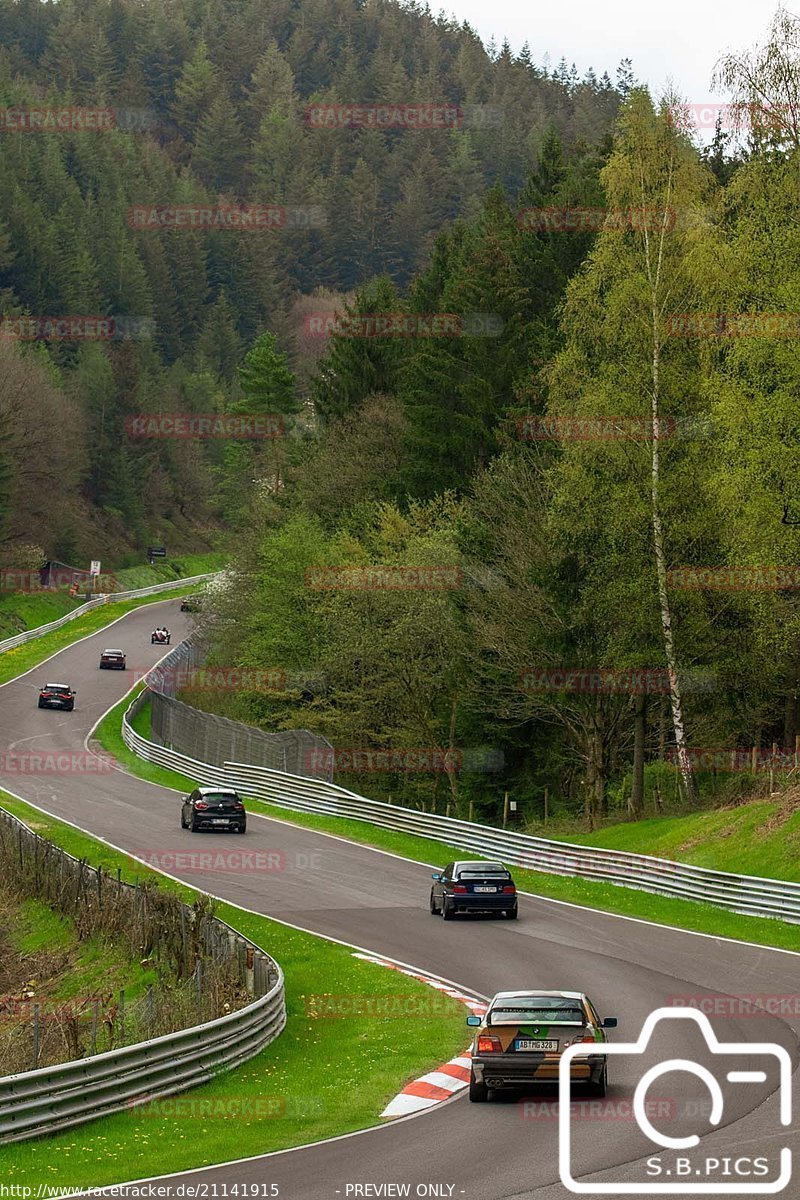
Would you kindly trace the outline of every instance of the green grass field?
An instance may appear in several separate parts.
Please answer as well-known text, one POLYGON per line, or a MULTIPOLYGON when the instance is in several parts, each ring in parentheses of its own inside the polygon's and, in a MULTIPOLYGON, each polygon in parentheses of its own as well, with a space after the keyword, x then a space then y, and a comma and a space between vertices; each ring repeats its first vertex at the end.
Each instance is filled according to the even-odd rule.
MULTIPOLYGON (((279 1039, 247 1064, 183 1095, 99 1120, 52 1137, 0 1148, 0 1179, 6 1184, 88 1187, 181 1170, 280 1149, 374 1125, 383 1107, 404 1083, 463 1051, 468 1041, 464 1007, 411 978, 355 958, 351 949, 222 903, 218 915, 275 956, 285 972, 288 1021, 279 1039), (374 1017, 365 1010, 390 996, 392 1017, 374 1017), (354 1016, 325 1016, 340 998, 354 1016)), ((38 832, 94 866, 100 864, 131 881, 147 876, 192 901, 191 888, 156 875, 121 853, 1 792, 0 803, 38 832)))
POLYGON ((36 898, 21 900, 17 906, 10 937, 15 948, 21 954, 29 956, 44 951, 53 952, 56 959, 56 968, 50 978, 37 981, 37 999, 64 1001, 95 994, 100 991, 117 994, 123 988, 131 1001, 144 993, 149 985, 157 983, 158 974, 154 965, 131 960, 121 948, 108 938, 96 936, 81 941, 77 936, 73 922, 36 898))
POLYGON ((674 817, 663 817, 611 825, 593 834, 547 834, 558 839, 623 851, 638 852, 724 871, 800 881, 800 792, 795 790, 779 798, 753 801, 736 806, 674 817))
POLYGON ((112 572, 120 590, 132 590, 175 579, 214 572, 222 569, 227 561, 225 553, 211 551, 203 553, 191 554, 163 560, 158 560, 151 566, 146 563, 112 572))
POLYGON ((58 591, 51 593, 36 593, 0 592, 0 641, 25 631, 50 622, 64 616, 78 606, 82 601, 77 598, 73 599, 65 592, 58 591))

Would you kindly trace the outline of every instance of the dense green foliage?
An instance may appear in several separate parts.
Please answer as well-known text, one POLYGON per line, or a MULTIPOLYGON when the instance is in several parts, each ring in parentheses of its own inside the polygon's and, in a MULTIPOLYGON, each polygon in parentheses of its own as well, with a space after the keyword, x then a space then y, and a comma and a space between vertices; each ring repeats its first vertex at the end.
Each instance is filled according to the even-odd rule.
MULTIPOLYGON (((263 0, 145 0, 59 0, 0 0, 0 317, 106 315, 138 321, 141 335, 113 341, 69 340, 7 348, 23 391, 38 396, 31 412, 21 413, 0 381, 0 545, 7 560, 28 542, 62 558, 78 552, 111 558, 124 547, 162 539, 182 549, 202 545, 202 527, 240 512, 241 494, 268 469, 240 446, 227 456, 219 443, 130 437, 126 421, 140 412, 236 412, 241 358, 268 329, 299 378, 294 401, 303 400, 304 360, 297 333, 296 300, 323 289, 345 294, 383 272, 400 288, 425 264, 433 240, 447 220, 477 212, 486 189, 497 182, 515 196, 551 126, 572 151, 607 137, 621 96, 607 78, 535 67, 529 52, 487 51, 473 31, 415 4, 263 0), (448 104, 464 114, 452 127, 427 129, 317 129, 306 115, 310 106, 336 104, 448 104), (174 205, 283 205, 292 215, 278 229, 244 231, 138 228, 135 210, 174 205), (13 130, 14 112, 68 107, 112 111, 114 128, 42 132, 13 130), (15 467, 14 444, 43 426, 29 466, 15 467), (40 503, 56 482, 65 504, 40 503)), ((274 473, 274 445, 262 457, 274 473)))
POLYGON ((776 109, 770 137, 760 128, 733 159, 722 155, 720 139, 701 154, 672 102, 654 103, 643 89, 631 88, 609 148, 564 159, 555 133, 545 140, 516 201, 495 185, 474 214, 441 233, 428 263, 398 299, 381 279, 355 296, 350 315, 379 311, 390 302, 407 313, 491 313, 500 318, 494 335, 358 340, 344 328, 333 336, 312 385, 319 433, 296 448, 280 490, 260 495, 241 538, 236 581, 218 606, 215 653, 219 661, 287 670, 287 690, 193 699, 268 727, 306 725, 340 748, 436 749, 448 765, 436 772, 364 770, 339 777, 371 793, 497 819, 507 790, 526 816, 565 815, 582 811, 592 825, 612 811, 634 816, 697 803, 697 792, 735 801, 749 777, 693 771, 692 749, 736 748, 776 746, 793 754, 797 735, 800 634, 796 575, 771 583, 763 572, 794 567, 800 550, 797 319, 800 270, 796 184, 800 145, 779 117, 800 94, 800 63, 778 24, 767 63, 781 67, 755 80, 729 63, 729 78, 776 109), (514 219, 518 207, 578 203, 642 216, 597 234, 536 232, 514 219), (451 572, 449 585, 385 586, 374 570, 437 566, 451 572), (638 685, 618 673, 613 684, 542 685, 543 672, 649 672, 638 685), (735 568, 712 585, 686 587, 681 568, 735 568), (782 328, 772 319, 737 323, 733 314, 785 314, 782 328))

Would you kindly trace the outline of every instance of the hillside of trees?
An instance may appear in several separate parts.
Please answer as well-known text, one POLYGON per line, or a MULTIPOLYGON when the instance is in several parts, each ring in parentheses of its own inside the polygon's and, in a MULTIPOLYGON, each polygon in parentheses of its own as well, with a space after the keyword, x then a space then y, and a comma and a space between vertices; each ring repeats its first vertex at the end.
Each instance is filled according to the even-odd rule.
POLYGON ((740 748, 739 769, 754 747, 779 749, 778 779, 791 767, 799 723, 800 413, 798 168, 800 164, 798 22, 780 13, 764 49, 723 63, 725 78, 750 125, 735 154, 725 153, 723 135, 701 152, 674 100, 656 102, 640 87, 627 96, 602 165, 564 154, 555 131, 546 136, 519 198, 493 185, 477 212, 446 227, 404 295, 383 275, 358 291, 349 313, 490 312, 503 321, 496 336, 373 338, 334 334, 312 380, 317 431, 291 445, 256 494, 238 535, 234 582, 207 620, 216 662, 281 670, 306 682, 280 692, 186 693, 197 704, 271 728, 307 726, 346 750, 437 750, 446 770, 345 772, 337 778, 368 793, 495 821, 508 790, 527 821, 550 815, 582 814, 592 826, 612 812, 633 815, 694 807, 710 795, 731 803, 747 789, 768 787, 766 770, 726 772, 722 751, 740 748), (516 207, 574 203, 577 198, 652 219, 590 234, 520 229, 516 207), (413 566, 428 583, 402 587, 379 582, 413 566))
MULTIPOLYGON (((135 333, 113 339, 18 341, 4 325, 1 349, 9 367, 0 374, 0 539, 4 561, 43 549, 58 558, 97 556, 118 561, 151 540, 165 540, 177 550, 201 546, 238 508, 251 479, 229 482, 231 461, 218 443, 129 438, 125 419, 143 411, 224 412, 240 402, 239 369, 260 335, 273 333, 297 376, 296 400, 306 399, 306 350, 297 335, 296 306, 315 294, 348 295, 380 275, 402 292, 426 269, 436 236, 456 218, 477 219, 488 190, 498 186, 513 203, 523 191, 548 136, 556 135, 575 174, 590 180, 632 76, 623 62, 617 81, 537 66, 530 50, 485 49, 472 29, 437 17, 418 4, 260 0, 146 0, 0 0, 0 321, 19 317, 112 316, 135 333), (314 217, 312 225, 258 231, 133 228, 132 208, 175 205, 276 205, 314 217), (337 104, 448 104, 465 114, 452 129, 319 129, 308 123, 309 106, 337 104), (113 112, 113 128, 44 132, 13 129, 13 113, 67 108, 113 112)), ((547 307, 559 281, 536 302, 547 307)))

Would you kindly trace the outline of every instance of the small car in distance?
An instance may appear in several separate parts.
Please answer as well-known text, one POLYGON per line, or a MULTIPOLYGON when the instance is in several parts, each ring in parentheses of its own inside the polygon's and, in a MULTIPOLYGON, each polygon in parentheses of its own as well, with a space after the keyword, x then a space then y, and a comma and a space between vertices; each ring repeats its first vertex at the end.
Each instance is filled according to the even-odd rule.
POLYGON ((591 1047, 607 1041, 605 1030, 617 1027, 617 1019, 611 1016, 602 1020, 586 994, 570 991, 515 991, 496 993, 483 1016, 468 1016, 466 1024, 477 1027, 471 1049, 470 1102, 482 1102, 488 1099, 490 1090, 524 1088, 537 1083, 558 1083, 561 1053, 576 1043, 586 1043, 586 1053, 577 1055, 571 1062, 570 1081, 585 1084, 585 1092, 592 1097, 604 1097, 607 1089, 607 1055, 592 1053, 591 1047))
POLYGON ((246 830, 246 813, 243 802, 234 789, 221 787, 201 786, 183 798, 181 812, 181 827, 194 832, 206 829, 227 830, 244 834, 246 830))
POLYGON ((164 626, 154 628, 151 634, 151 644, 164 644, 169 645, 171 637, 169 630, 164 626))
POLYGON ((103 650, 100 657, 99 665, 99 669, 119 669, 124 670, 126 667, 126 655, 124 651, 120 649, 107 648, 103 650))
POLYGON ((75 692, 69 685, 62 683, 47 683, 40 689, 38 701, 38 708, 59 708, 65 711, 73 711, 74 705, 75 692))
POLYGON ((201 610, 201 605, 199 597, 193 596, 188 596, 181 599, 180 610, 182 612, 197 612, 201 610))
POLYGON ((503 913, 510 919, 517 919, 518 904, 515 884, 509 870, 500 862, 463 861, 448 864, 443 873, 433 872, 429 906, 431 914, 441 913, 444 920, 452 920, 457 913, 503 913))

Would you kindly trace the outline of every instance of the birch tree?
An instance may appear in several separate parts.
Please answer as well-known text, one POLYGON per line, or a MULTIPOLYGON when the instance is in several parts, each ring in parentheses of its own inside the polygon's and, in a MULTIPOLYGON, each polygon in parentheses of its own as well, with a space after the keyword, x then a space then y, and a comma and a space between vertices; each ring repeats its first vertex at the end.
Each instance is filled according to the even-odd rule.
POLYGON ((656 111, 646 91, 635 89, 622 115, 613 151, 602 175, 609 212, 584 270, 568 289, 562 320, 567 345, 550 370, 550 413, 574 421, 561 427, 565 451, 556 469, 561 478, 560 502, 565 530, 575 519, 584 538, 594 537, 598 600, 607 604, 626 587, 629 603, 617 613, 618 625, 629 624, 632 637, 619 636, 620 652, 646 641, 655 611, 666 672, 675 742, 685 797, 695 803, 696 789, 687 748, 686 718, 675 624, 675 607, 667 573, 696 542, 709 539, 710 508, 704 513, 703 454, 681 434, 687 418, 697 415, 701 390, 696 342, 684 335, 697 319, 703 293, 701 282, 708 269, 708 211, 713 199, 713 178, 698 158, 682 126, 680 106, 671 97, 656 111), (575 417, 602 423, 575 426, 575 417))

